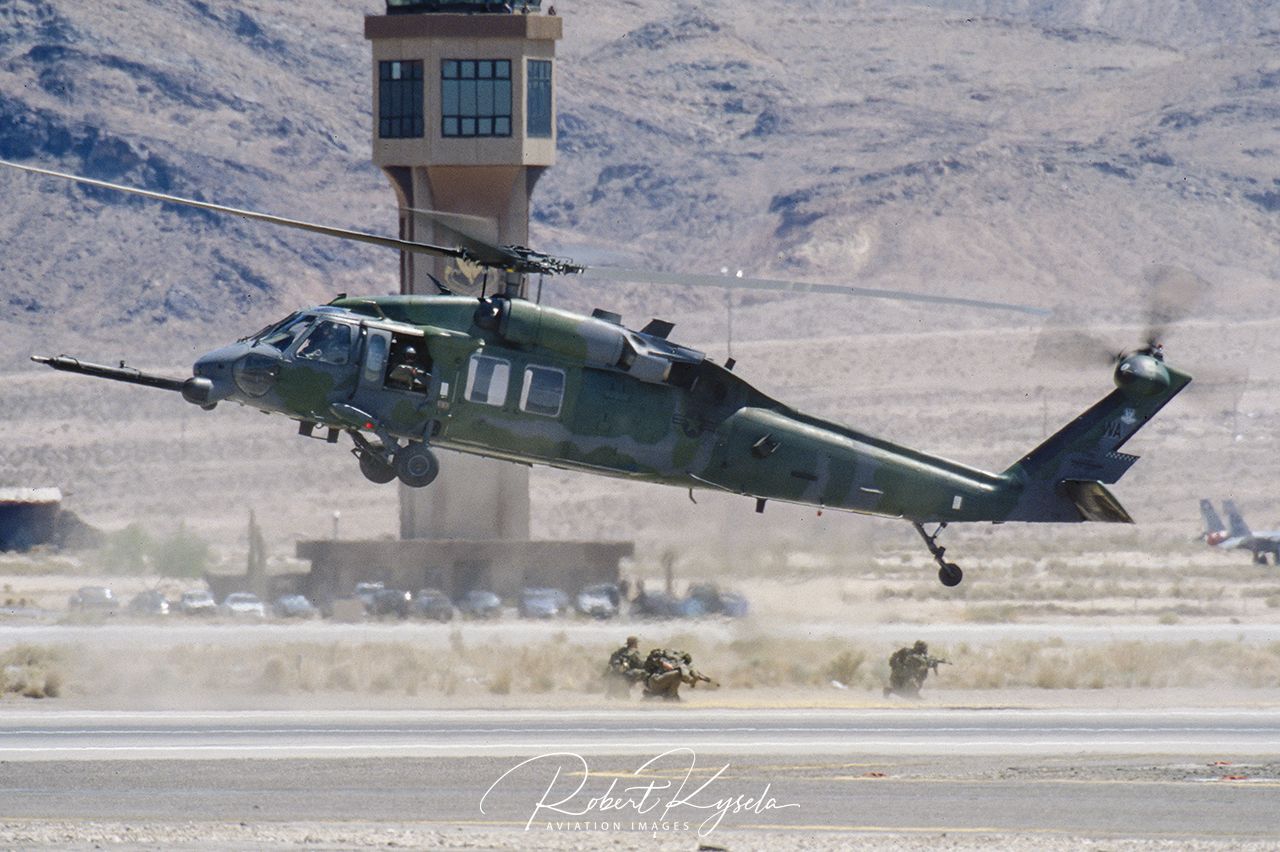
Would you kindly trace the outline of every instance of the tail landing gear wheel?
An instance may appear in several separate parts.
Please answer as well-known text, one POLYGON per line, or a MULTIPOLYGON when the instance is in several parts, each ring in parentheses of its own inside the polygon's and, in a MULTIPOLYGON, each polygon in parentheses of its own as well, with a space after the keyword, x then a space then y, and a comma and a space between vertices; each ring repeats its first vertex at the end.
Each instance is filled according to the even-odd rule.
POLYGON ((940 567, 938 576, 943 586, 954 587, 962 581, 963 573, 957 564, 945 561, 944 557, 946 549, 937 543, 937 537, 946 526, 946 522, 941 522, 933 534, 929 534, 920 522, 913 521, 913 526, 925 542, 932 556, 940 567))
POLYGON ((394 458, 395 473, 405 485, 412 487, 426 487, 436 478, 439 468, 437 459, 428 448, 419 444, 407 447, 397 453, 394 458))
POLYGON ((362 452, 359 456, 359 465, 361 472, 369 481, 379 484, 387 484, 396 478, 397 472, 393 466, 385 462, 378 456, 368 452, 362 452))
POLYGON ((963 573, 960 567, 954 563, 945 563, 939 570, 939 579, 944 586, 953 587, 959 584, 963 578, 963 573))

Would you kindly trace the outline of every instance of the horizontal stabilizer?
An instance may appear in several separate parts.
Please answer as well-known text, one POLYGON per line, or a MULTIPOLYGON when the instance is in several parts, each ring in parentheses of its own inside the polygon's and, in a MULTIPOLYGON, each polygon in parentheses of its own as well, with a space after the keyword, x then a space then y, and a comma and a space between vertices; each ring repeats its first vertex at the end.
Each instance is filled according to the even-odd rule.
POLYGON ((1139 458, 1135 455, 1114 451, 1109 452, 1075 453, 1068 456, 1060 473, 1066 479, 1090 480, 1112 485, 1118 481, 1139 458))
POLYGON ((1117 500, 1100 481, 1067 479, 1060 482, 1059 486, 1065 495, 1075 506, 1084 521, 1133 524, 1133 520, 1117 500))

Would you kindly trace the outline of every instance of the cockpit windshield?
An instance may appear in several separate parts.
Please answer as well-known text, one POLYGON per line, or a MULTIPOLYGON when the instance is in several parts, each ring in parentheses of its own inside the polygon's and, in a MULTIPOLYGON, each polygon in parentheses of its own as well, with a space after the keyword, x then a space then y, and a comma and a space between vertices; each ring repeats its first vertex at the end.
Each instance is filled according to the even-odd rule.
POLYGON ((250 338, 251 342, 268 345, 281 351, 285 350, 311 322, 313 317, 300 314, 294 314, 280 322, 267 328, 250 338))
POLYGON ((256 341, 267 333, 285 325, 291 322, 299 314, 296 312, 287 317, 283 320, 272 323, 253 333, 239 338, 239 342, 243 342, 256 341))

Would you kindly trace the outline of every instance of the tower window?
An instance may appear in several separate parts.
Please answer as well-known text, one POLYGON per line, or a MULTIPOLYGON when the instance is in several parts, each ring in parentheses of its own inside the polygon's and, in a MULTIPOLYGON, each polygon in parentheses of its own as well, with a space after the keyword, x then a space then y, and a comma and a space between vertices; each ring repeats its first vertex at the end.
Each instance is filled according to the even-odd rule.
POLYGON ((552 63, 548 60, 529 60, 527 82, 527 137, 549 138, 552 134, 552 63))
POLYGON ((423 78, 423 61, 379 61, 379 138, 420 138, 424 135, 423 78))
POLYGON ((444 60, 442 64, 442 132, 444 137, 511 137, 511 64, 509 60, 444 60))

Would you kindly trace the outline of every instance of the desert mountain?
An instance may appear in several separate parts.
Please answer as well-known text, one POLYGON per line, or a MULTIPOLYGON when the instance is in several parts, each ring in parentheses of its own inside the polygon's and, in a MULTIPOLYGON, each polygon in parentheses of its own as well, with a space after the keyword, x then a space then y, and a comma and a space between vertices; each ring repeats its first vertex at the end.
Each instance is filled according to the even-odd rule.
MULTIPOLYGON (((560 162, 538 186, 534 240, 584 257, 711 272, 722 268, 1022 301, 1120 320, 1134 319, 1145 269, 1157 263, 1189 268, 1218 285, 1210 314, 1274 308, 1279 206, 1280 12, 1263 2, 949 2, 924 5, 864 2, 666 3, 559 3, 567 27, 560 66, 560 162)), ((112 5, 15 0, 0 7, 0 156, 166 191, 385 232, 390 229, 392 195, 368 159, 370 79, 360 17, 381 10, 376 2, 117 3, 112 5)), ((2 174, 0 288, 6 305, 4 370, 16 369, 31 346, 147 354, 150 361, 174 358, 337 291, 380 292, 394 288, 395 257, 384 250, 355 247, 14 174, 2 174)), ((816 300, 742 299, 734 332, 744 338, 808 333, 806 317, 838 315, 827 331, 987 323, 994 319, 816 300)), ((612 285, 606 292, 573 282, 553 285, 554 298, 573 307, 610 304, 640 322, 645 312, 679 312, 684 339, 721 338, 725 296, 612 285)))

